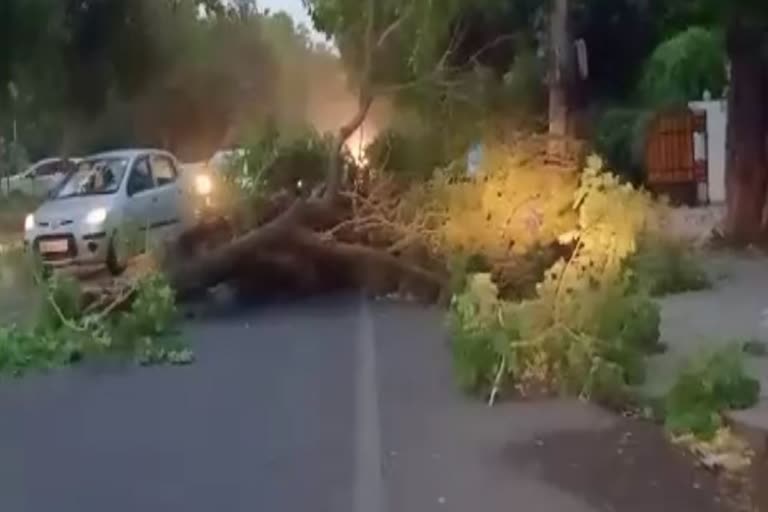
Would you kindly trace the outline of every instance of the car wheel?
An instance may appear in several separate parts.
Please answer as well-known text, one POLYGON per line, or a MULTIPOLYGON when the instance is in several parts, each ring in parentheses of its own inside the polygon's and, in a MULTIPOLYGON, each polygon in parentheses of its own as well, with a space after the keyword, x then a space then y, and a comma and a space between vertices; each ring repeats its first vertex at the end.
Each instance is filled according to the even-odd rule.
POLYGON ((106 264, 109 271, 113 276, 119 276, 126 270, 127 264, 119 245, 116 233, 111 239, 108 247, 106 264))

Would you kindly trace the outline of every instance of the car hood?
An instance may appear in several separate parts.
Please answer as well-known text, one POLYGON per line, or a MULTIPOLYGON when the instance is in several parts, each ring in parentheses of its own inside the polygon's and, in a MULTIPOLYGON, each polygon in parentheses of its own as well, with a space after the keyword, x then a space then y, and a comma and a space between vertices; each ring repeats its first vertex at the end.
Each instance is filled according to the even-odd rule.
POLYGON ((38 223, 43 222, 78 222, 84 219, 89 212, 95 209, 102 208, 111 209, 114 202, 113 198, 108 196, 82 196, 69 198, 49 200, 39 207, 35 214, 35 219, 38 223))

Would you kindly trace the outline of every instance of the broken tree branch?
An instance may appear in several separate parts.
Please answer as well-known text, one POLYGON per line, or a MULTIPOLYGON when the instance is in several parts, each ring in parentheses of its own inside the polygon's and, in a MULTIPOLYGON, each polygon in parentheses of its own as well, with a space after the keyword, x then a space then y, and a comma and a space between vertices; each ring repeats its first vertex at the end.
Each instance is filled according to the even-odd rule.
POLYGON ((484 45, 470 57, 469 61, 476 64, 479 64, 479 58, 486 52, 505 42, 515 40, 517 36, 513 34, 504 34, 499 36, 495 39, 489 42, 484 45))
POLYGON ((376 51, 381 50, 386 44, 391 36, 397 31, 398 31, 404 22, 410 15, 413 11, 413 5, 404 14, 400 16, 387 27, 383 30, 376 44, 376 51))
POLYGON ((295 230, 291 236, 291 241, 303 249, 332 256, 343 261, 347 264, 358 266, 358 272, 368 272, 373 273, 391 270, 421 280, 423 283, 434 286, 436 294, 440 293, 447 282, 447 277, 403 260, 380 250, 361 245, 335 241, 329 242, 324 240, 311 231, 303 230, 295 230))

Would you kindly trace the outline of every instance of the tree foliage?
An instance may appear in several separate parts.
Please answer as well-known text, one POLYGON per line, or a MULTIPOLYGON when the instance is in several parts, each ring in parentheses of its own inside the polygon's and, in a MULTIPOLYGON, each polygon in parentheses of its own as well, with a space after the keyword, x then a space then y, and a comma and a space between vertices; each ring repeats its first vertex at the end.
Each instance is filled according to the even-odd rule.
POLYGON ((689 101, 700 98, 706 90, 714 97, 722 97, 726 83, 726 59, 724 42, 721 34, 701 27, 691 27, 667 40, 657 47, 646 63, 640 88, 644 100, 649 104, 657 106, 664 106, 672 104, 685 104, 689 101))
POLYGON ((659 334, 659 314, 657 306, 631 286, 626 267, 627 259, 636 251, 638 235, 656 223, 652 200, 648 195, 620 182, 614 177, 602 171, 602 163, 592 159, 581 177, 581 184, 574 189, 571 203, 578 219, 575 228, 559 235, 561 243, 574 245, 569 255, 557 261, 544 275, 533 298, 519 302, 503 301, 489 275, 478 275, 472 278, 466 290, 455 297, 452 310, 455 358, 460 379, 465 386, 494 396, 512 387, 524 394, 563 392, 613 402, 622 398, 628 385, 640 383, 644 376, 643 356, 656 348, 659 334))
POLYGON ((690 362, 680 374, 665 400, 666 417, 665 425, 670 432, 677 435, 690 433, 705 440, 712 439, 724 422, 722 415, 725 411, 732 410, 746 409, 755 405, 759 399, 760 385, 757 380, 747 375, 744 367, 743 356, 739 347, 734 346, 702 356, 690 362))
POLYGON ((232 144, 245 127, 268 115, 304 119, 303 105, 312 70, 306 54, 314 52, 304 28, 295 26, 285 15, 260 13, 252 0, 226 4, 215 0, 90 0, 86 1, 8 0, 2 4, 2 24, 7 24, 0 56, 0 110, 10 115, 0 116, 0 125, 7 138, 11 133, 11 119, 17 119, 20 138, 33 157, 60 152, 86 152, 113 146, 148 145, 170 148, 186 158, 207 158, 216 146, 232 144), (7 83, 12 82, 19 95, 12 96, 7 83))
POLYGON ((432 234, 432 244, 445 253, 481 254, 492 261, 502 261, 512 254, 524 254, 538 245, 546 246, 557 241, 558 236, 575 226, 576 218, 570 208, 578 182, 578 176, 556 165, 547 165, 539 152, 543 150, 539 141, 529 140, 504 144, 494 143, 488 140, 479 177, 467 180, 456 180, 449 174, 439 174, 423 188, 414 190, 405 198, 406 204, 421 205, 422 215, 441 218, 442 222, 432 234))
MULTIPOLYGON (((309 128, 299 134, 283 135, 272 125, 251 140, 246 139, 243 154, 233 159, 226 176, 242 191, 253 197, 267 197, 274 193, 286 191, 297 192, 299 188, 310 192, 322 183, 328 163, 328 155, 333 145, 331 137, 327 135, 322 135, 309 128)), ((350 157, 345 155, 344 164, 348 173, 353 164, 350 157)))
POLYGON ((392 41, 376 64, 376 75, 380 80, 389 81, 415 76, 431 69, 446 50, 445 45, 449 40, 454 17, 463 4, 463 0, 449 0, 441 3, 406 0, 390 0, 371 2, 361 2, 353 0, 305 0, 304 4, 309 10, 316 28, 334 39, 351 70, 360 72, 366 65, 366 40, 368 32, 381 35, 394 26, 397 30, 392 34, 392 41))

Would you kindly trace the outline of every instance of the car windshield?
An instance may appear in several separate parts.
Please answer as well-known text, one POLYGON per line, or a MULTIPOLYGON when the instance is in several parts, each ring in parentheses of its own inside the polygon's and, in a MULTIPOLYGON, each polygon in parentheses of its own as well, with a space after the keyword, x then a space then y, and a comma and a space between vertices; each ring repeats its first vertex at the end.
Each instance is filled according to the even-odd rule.
POLYGON ((80 162, 77 167, 61 184, 53 197, 59 199, 80 196, 111 194, 117 192, 129 163, 128 158, 99 158, 80 162))

